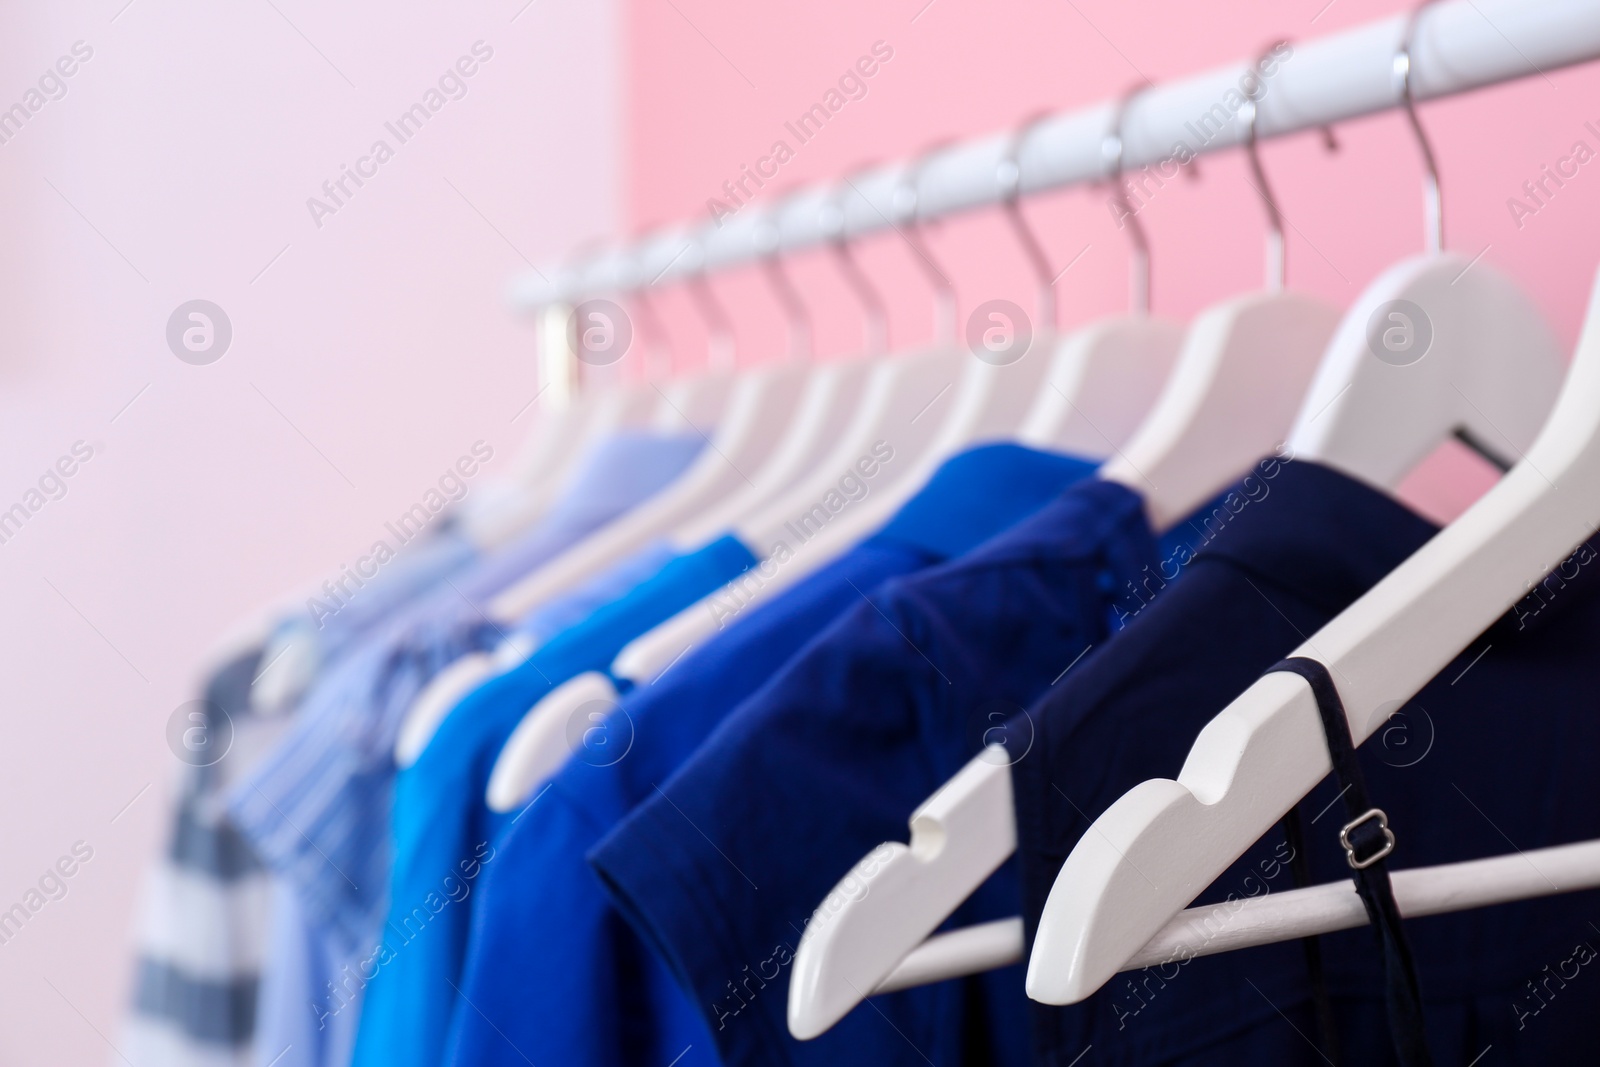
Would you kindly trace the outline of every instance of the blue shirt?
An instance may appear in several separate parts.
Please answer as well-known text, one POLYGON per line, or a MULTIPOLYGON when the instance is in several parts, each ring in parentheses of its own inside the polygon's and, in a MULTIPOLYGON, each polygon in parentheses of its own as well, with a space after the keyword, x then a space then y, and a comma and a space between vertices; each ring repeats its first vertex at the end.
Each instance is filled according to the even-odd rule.
MULTIPOLYGON (((1012 771, 1029 943, 1059 866, 1093 820, 1136 783, 1177 775, 1199 730, 1255 680, 1426 542, 1436 528, 1390 498, 1329 469, 1301 460, 1284 466, 1265 495, 1223 522, 1178 586, 1160 596, 1107 650, 1081 665, 1031 711, 1038 741, 1012 771)), ((1357 750, 1372 801, 1385 811, 1398 840, 1391 868, 1442 864, 1600 837, 1599 714, 1600 583, 1586 545, 1523 603, 1488 630, 1357 750)), ((1592 1062, 1600 982, 1579 972, 1600 950, 1600 892, 1589 890, 1406 922, 1420 977, 1429 1046, 1437 1064, 1592 1062)), ((1093 1045, 1089 1063, 1126 1065, 1321 1064, 1302 946, 1288 941, 1120 974, 1087 1001, 1065 1008, 1034 1005, 1040 1063, 1063 1067, 1093 1045)), ((1346 1064, 1392 1063, 1379 949, 1372 931, 1363 927, 1319 937, 1346 1064)), ((1197 898, 1201 904, 1294 888, 1284 833, 1275 827, 1197 898)), ((1298 804, 1313 884, 1348 881, 1351 875, 1336 836, 1344 817, 1330 778, 1298 804)))
MULTIPOLYGON (((589 854, 623 913, 663 958, 702 1015, 725 1063, 905 1064, 952 1063, 977 1054, 988 1062, 1026 1062, 1026 1023, 1020 967, 874 998, 818 1039, 802 1043, 789 1036, 785 1020, 789 964, 812 913, 844 873, 885 840, 905 840, 910 813, 995 737, 993 726, 1035 699, 1090 649, 1106 641, 1115 623, 1113 598, 1159 556, 1138 495, 1118 484, 1082 481, 1029 518, 965 556, 908 578, 891 580, 840 618, 729 717, 691 759, 589 854)), ((1019 899, 1014 866, 1006 865, 953 916, 960 925, 1015 915, 1019 899)))
MULTIPOLYGON (((560 500, 524 535, 479 559, 468 572, 445 582, 363 637, 308 689, 289 735, 229 794, 228 813, 266 865, 296 891, 309 938, 327 946, 313 960, 352 958, 371 942, 382 923, 389 865, 388 826, 394 776, 393 749, 401 717, 433 675, 464 653, 486 648, 502 636, 482 612, 485 601, 513 581, 668 484, 687 467, 704 443, 701 437, 620 432, 597 445, 560 500)), ((350 984, 345 973, 299 976, 268 971, 264 982, 287 981, 300 987, 274 994, 286 1003, 298 1002, 315 1018, 328 1010, 328 988, 350 984)), ((279 1067, 319 1062, 292 1052, 279 1067)))
POLYGON ((571 590, 534 607, 519 620, 516 626, 517 635, 531 650, 562 631, 583 621, 600 608, 627 595, 630 591, 658 573, 679 554, 668 540, 658 538, 571 590))
POLYGON ((469 950, 455 1019, 449 1062, 476 1067, 541 1063, 704 1065, 717 1063, 714 1044, 696 1007, 608 901, 583 855, 637 804, 652 796, 740 701, 758 688, 814 635, 886 579, 924 569, 977 544, 1027 516, 1094 468, 1083 461, 1006 444, 974 449, 950 460, 881 532, 689 654, 656 682, 630 692, 605 727, 615 745, 610 755, 579 753, 497 842, 497 857, 480 886, 469 950))
POLYGON ((368 985, 353 1063, 373 1067, 434 1066, 442 1056, 467 936, 471 892, 478 868, 494 862, 496 833, 511 818, 490 813, 483 799, 492 767, 507 737, 538 699, 579 673, 604 670, 629 641, 724 585, 757 562, 749 549, 730 535, 674 560, 642 585, 541 646, 523 664, 481 685, 453 708, 415 764, 400 774, 396 788, 393 825, 395 861, 391 882, 389 916, 373 954, 378 965, 368 985))

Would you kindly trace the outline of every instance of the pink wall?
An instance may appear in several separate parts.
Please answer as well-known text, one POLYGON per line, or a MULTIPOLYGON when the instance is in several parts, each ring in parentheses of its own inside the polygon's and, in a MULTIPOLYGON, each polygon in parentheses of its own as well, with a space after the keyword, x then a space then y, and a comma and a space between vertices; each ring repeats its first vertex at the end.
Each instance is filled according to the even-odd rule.
POLYGON ((154 0, 95 0, 82 4, 0 4, 0 109, 20 100, 77 40, 94 52, 0 151, 0 509, 21 500, 49 465, 81 439, 95 454, 0 550, 0 662, 5 682, 0 770, 0 910, 18 901, 80 839, 95 855, 0 953, 0 1065, 120 1063, 96 1031, 116 1041, 130 966, 127 934, 141 874, 158 846, 179 765, 163 739, 169 714, 191 695, 200 657, 224 628, 261 602, 338 572, 478 438, 492 445, 503 468, 535 415, 512 418, 537 389, 531 331, 505 304, 507 279, 617 225, 615 29, 610 4, 574 0, 497 0, 469 5, 400 2, 175 4, 154 0), (164 341, 168 315, 193 297, 221 304, 234 325, 231 349, 208 367, 180 363, 164 341), (383 129, 480 40, 494 53, 404 146, 383 129), (318 228, 305 201, 387 135, 396 154, 318 228))
MULTIPOLYGON (((895 52, 854 102, 784 168, 780 184, 826 178, 948 138, 1000 129, 1036 111, 1102 100, 1140 78, 1174 78, 1240 57, 1276 36, 1309 38, 1397 10, 1390 0, 1230 4, 910 1, 788 6, 636 0, 616 20, 608 2, 499 0, 458 8, 419 1, 174 6, 157 0, 94 0, 93 4, 0 6, 0 107, 16 102, 79 39, 95 53, 0 151, 0 507, 18 500, 79 439, 95 454, 0 552, 0 659, 7 685, 0 763, 0 905, 10 905, 80 839, 96 856, 0 955, 0 1065, 110 1060, 129 967, 125 940, 139 877, 158 841, 177 766, 162 737, 168 715, 189 696, 202 649, 251 607, 337 569, 477 438, 508 457, 533 415, 511 420, 535 389, 529 332, 504 307, 506 279, 618 226, 615 204, 634 228, 692 216, 879 39, 895 52), (305 204, 481 38, 495 54, 417 136, 318 228, 305 204), (162 336, 172 309, 198 296, 220 303, 234 324, 232 349, 209 367, 179 363, 162 336)), ((1600 119, 1600 68, 1561 72, 1424 108, 1444 168, 1452 245, 1495 262, 1527 283, 1570 345, 1600 249, 1600 171, 1591 167, 1519 229, 1504 202, 1600 119)), ((1420 240, 1416 155, 1398 118, 1388 115, 1343 128, 1337 157, 1307 136, 1268 146, 1265 158, 1289 218, 1291 282, 1342 304, 1420 240)), ((1149 207, 1157 311, 1180 318, 1258 281, 1260 216, 1236 155, 1205 160, 1200 181, 1169 186, 1149 207)), ((1058 264, 1086 251, 1059 287, 1065 324, 1117 310, 1125 297, 1124 246, 1098 193, 1045 196, 1028 208, 1058 264)), ((1028 276, 1008 234, 992 216, 949 220, 930 237, 968 307, 992 296, 1028 301, 1028 276)), ((889 293, 897 342, 928 336, 927 295, 893 237, 868 241, 862 258, 889 293)), ((807 255, 794 270, 817 314, 822 351, 845 353, 858 338, 853 306, 827 264, 807 255)), ((717 282, 753 360, 781 352, 777 310, 759 280, 747 274, 717 282)), ((698 352, 699 327, 677 294, 662 302, 681 353, 698 352)))
MULTIPOLYGON (((878 40, 894 49, 859 100, 853 100, 789 161, 763 195, 847 173, 864 163, 905 157, 948 139, 1008 129, 1040 111, 1084 106, 1116 95, 1141 80, 1165 81, 1243 59, 1277 38, 1310 39, 1405 10, 1401 0, 1250 0, 1197 4, 1135 0, 1015 0, 1002 4, 907 0, 780 6, 709 0, 636 0, 628 5, 628 206, 637 228, 708 214, 706 202, 780 138, 798 144, 783 126, 819 99, 878 40)), ((1526 285, 1570 348, 1600 259, 1600 162, 1591 163, 1544 209, 1517 224, 1505 202, 1581 138, 1600 151, 1600 140, 1583 123, 1600 124, 1600 65, 1589 65, 1422 106, 1443 174, 1448 247, 1499 266, 1526 285)), ((1346 307, 1379 271, 1421 248, 1420 158, 1401 116, 1388 113, 1339 128, 1339 153, 1328 156, 1314 133, 1274 142, 1263 148, 1264 163, 1288 219, 1289 283, 1346 307)), ((1155 311, 1180 318, 1260 283, 1262 214, 1239 152, 1202 159, 1199 181, 1169 183, 1142 213, 1153 247, 1155 311)), ((1089 248, 1058 286, 1064 326, 1120 310, 1126 299, 1126 240, 1114 225, 1102 189, 1040 196, 1027 210, 1059 267, 1089 248)), ((992 212, 951 219, 934 227, 929 244, 957 286, 964 314, 982 300, 1003 296, 1031 308, 1031 277, 1008 227, 992 212)), ((930 335, 929 299, 902 240, 891 234, 864 241, 862 259, 891 296, 892 337, 906 343, 930 335)), ((816 310, 823 352, 847 352, 859 338, 855 307, 823 256, 795 256, 794 275, 816 310)), ((781 320, 759 274, 748 271, 717 284, 740 327, 745 358, 781 353, 781 320)), ((700 326, 686 298, 661 301, 681 353, 701 352, 700 326)), ((1451 464, 1453 489, 1416 501, 1447 514, 1483 482, 1451 464)))

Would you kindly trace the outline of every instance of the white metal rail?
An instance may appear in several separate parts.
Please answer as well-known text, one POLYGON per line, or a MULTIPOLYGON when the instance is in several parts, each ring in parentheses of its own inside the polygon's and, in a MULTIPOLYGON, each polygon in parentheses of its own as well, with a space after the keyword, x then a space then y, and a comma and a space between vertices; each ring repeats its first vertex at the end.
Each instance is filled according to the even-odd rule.
MULTIPOLYGON (((759 259, 775 250, 789 251, 897 225, 912 216, 925 219, 999 203, 1016 187, 1026 193, 1104 179, 1115 158, 1106 145, 1120 102, 1116 100, 1051 116, 1031 126, 1024 143, 1014 146, 1013 130, 960 143, 915 161, 884 165, 852 178, 847 198, 836 183, 806 187, 774 203, 746 205, 731 217, 681 225, 639 241, 602 250, 578 264, 518 278, 512 288, 513 303, 529 309, 629 291, 759 259), (1018 171, 1008 175, 1006 163, 1014 157, 1018 171)), ((1600 0, 1440 0, 1422 14, 1412 46, 1412 90, 1416 100, 1433 99, 1600 58, 1600 0)), ((1402 86, 1393 62, 1410 16, 1404 13, 1327 37, 1293 45, 1293 53, 1264 79, 1265 90, 1258 103, 1258 136, 1266 138, 1319 127, 1399 106, 1402 86)), ((1243 143, 1248 118, 1234 101, 1252 60, 1142 91, 1128 103, 1122 121, 1123 166, 1129 171, 1170 159, 1179 144, 1197 154, 1243 143)))

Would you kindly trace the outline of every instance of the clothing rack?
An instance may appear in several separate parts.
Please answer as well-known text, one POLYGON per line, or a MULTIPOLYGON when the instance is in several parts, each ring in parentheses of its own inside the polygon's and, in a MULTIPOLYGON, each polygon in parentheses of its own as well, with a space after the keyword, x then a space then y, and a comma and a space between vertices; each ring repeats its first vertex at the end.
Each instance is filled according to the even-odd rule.
MULTIPOLYGON (((741 206, 732 217, 681 224, 640 240, 601 250, 577 264, 522 276, 512 284, 512 303, 528 311, 633 291, 848 237, 1000 203, 1010 196, 1105 180, 1115 172, 1119 146, 1109 136, 1123 102, 1115 100, 1045 118, 1029 126, 1021 144, 1016 130, 965 141, 917 159, 879 166, 843 182, 810 185, 775 202, 741 206)), ((1440 0, 1422 12, 1412 46, 1411 93, 1419 101, 1443 97, 1600 58, 1600 0, 1440 0)), ((1404 92, 1394 60, 1411 14, 1405 13, 1292 47, 1294 53, 1263 78, 1257 106, 1257 136, 1264 139, 1321 127, 1401 106, 1404 92)), ((1180 144, 1193 155, 1241 145, 1248 135, 1249 106, 1239 104, 1241 80, 1254 68, 1252 59, 1179 81, 1141 89, 1127 101, 1122 120, 1121 165, 1126 174, 1172 159, 1180 144)))

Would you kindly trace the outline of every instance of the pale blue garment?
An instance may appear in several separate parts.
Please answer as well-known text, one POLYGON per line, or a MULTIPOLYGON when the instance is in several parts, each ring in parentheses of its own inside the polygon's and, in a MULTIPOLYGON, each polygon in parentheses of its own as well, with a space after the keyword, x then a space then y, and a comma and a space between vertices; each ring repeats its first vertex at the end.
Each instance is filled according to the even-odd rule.
POLYGON ((327 940, 315 937, 302 918, 298 893, 281 877, 273 885, 272 918, 267 957, 261 962, 265 979, 258 994, 253 1055, 255 1067, 311 1067, 318 1064, 347 1064, 352 1053, 363 990, 372 972, 363 973, 358 962, 347 962, 330 956, 327 940), (313 1010, 308 1010, 307 991, 318 992, 313 1010))
MULTIPOLYGON (((272 997, 261 998, 262 959, 269 946, 288 956, 271 927, 295 918, 274 918, 280 894, 250 847, 227 818, 221 804, 232 783, 249 774, 255 761, 271 751, 290 723, 281 710, 293 707, 306 683, 279 688, 272 705, 264 707, 255 681, 270 671, 291 669, 284 645, 308 641, 315 659, 294 669, 308 681, 389 615, 471 561, 477 549, 448 528, 448 516, 441 515, 422 538, 413 534, 396 555, 372 574, 344 577, 344 590, 316 592, 336 613, 315 621, 310 605, 294 605, 276 623, 267 645, 242 654, 218 669, 205 685, 208 731, 221 729, 222 716, 233 726, 233 742, 223 763, 189 768, 170 817, 168 839, 155 864, 136 938, 137 951, 130 1023, 118 1046, 135 1067, 172 1067, 186 1063, 235 1062, 252 1051, 260 1014, 276 1010, 272 997)), ((344 1018, 343 1050, 353 1041, 355 1011, 344 1018)), ((287 945, 303 959, 306 937, 303 928, 287 945)), ((327 1037, 310 1031, 297 1047, 313 1048, 327 1037)), ((295 1022, 309 1022, 310 1016, 297 1001, 295 1022)), ((404 531, 391 531, 390 548, 400 546, 404 531)), ((261 1064, 272 1063, 283 1046, 266 1053, 261 1064)))
POLYGON ((425 532, 402 544, 390 523, 381 542, 396 552, 391 560, 378 566, 376 573, 357 589, 348 580, 340 589, 338 580, 352 568, 348 564, 325 581, 325 587, 315 592, 321 610, 315 612, 309 603, 291 618, 315 633, 325 661, 406 605, 414 596, 463 571, 478 558, 478 549, 458 531, 450 527, 448 517, 441 517, 439 530, 425 532))
MULTIPOLYGON (((425 684, 441 669, 466 653, 490 648, 508 636, 483 611, 488 600, 519 578, 658 491, 682 473, 703 445, 703 438, 629 432, 615 434, 596 446, 562 497, 533 528, 412 603, 360 640, 308 689, 291 734, 229 797, 229 814, 268 867, 296 891, 307 936, 328 950, 312 954, 306 972, 266 972, 263 984, 289 983, 269 995, 302 1004, 314 1020, 325 1011, 326 987, 345 961, 359 965, 359 950, 374 943, 384 912, 390 860, 388 830, 395 768, 392 755, 400 720, 425 684), (331 964, 319 979, 307 973, 331 964)), ((267 1033, 265 1018, 257 1048, 293 1044, 292 1036, 267 1033)))
POLYGON ((349 565, 329 577, 302 606, 296 606, 275 623, 262 651, 263 675, 282 662, 289 645, 310 646, 312 661, 296 669, 308 670, 305 683, 290 686, 279 701, 262 706, 259 688, 252 693, 252 704, 265 712, 282 712, 298 703, 308 685, 342 654, 421 594, 467 569, 478 557, 478 549, 441 517, 440 528, 402 543, 392 527, 381 542, 396 554, 358 587, 348 575, 349 565))

